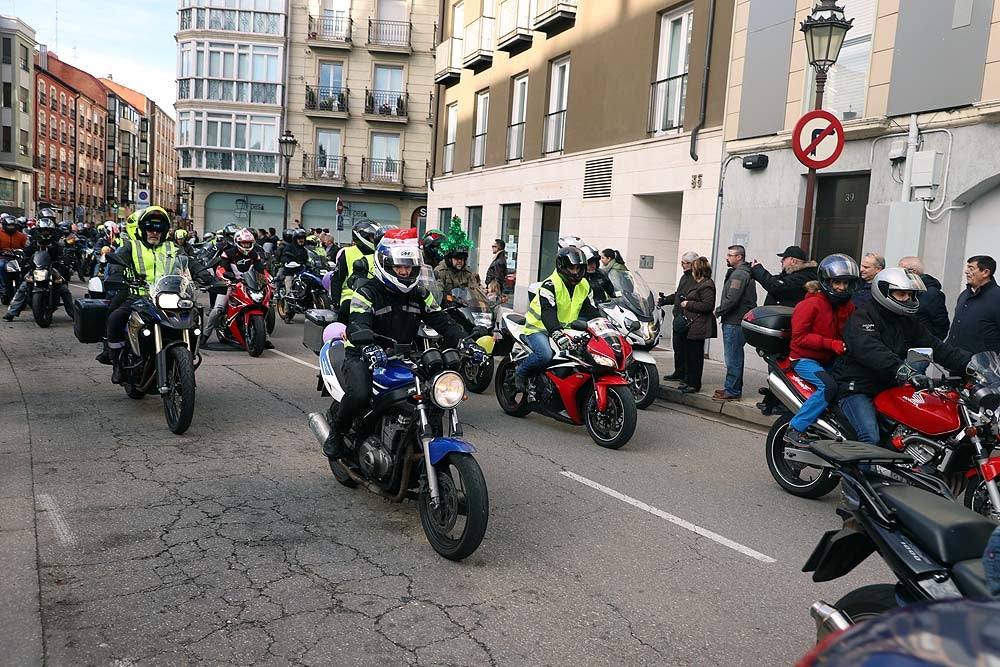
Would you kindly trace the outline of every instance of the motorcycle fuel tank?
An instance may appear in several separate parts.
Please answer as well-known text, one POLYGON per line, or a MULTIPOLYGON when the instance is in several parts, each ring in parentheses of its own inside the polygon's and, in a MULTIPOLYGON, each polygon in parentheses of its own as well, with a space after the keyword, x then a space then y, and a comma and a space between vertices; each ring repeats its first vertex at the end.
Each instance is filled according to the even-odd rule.
POLYGON ((384 393, 406 385, 413 382, 413 372, 404 364, 395 360, 391 360, 386 366, 374 369, 373 378, 373 383, 374 395, 378 396, 384 393))
POLYGON ((949 401, 929 392, 916 392, 909 384, 882 391, 874 400, 876 410, 890 419, 897 421, 923 434, 933 436, 941 436, 957 430, 961 425, 957 401, 949 401))

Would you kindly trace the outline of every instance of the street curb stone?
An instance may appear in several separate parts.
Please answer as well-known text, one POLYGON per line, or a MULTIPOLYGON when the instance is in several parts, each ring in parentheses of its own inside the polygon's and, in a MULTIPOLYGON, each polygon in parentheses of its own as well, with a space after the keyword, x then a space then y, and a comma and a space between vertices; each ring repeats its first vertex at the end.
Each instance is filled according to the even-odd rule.
POLYGON ((703 411, 728 417, 767 428, 773 424, 775 417, 762 415, 753 403, 749 403, 746 399, 735 401, 719 401, 704 393, 684 394, 674 386, 661 386, 659 388, 659 399, 684 405, 703 411))

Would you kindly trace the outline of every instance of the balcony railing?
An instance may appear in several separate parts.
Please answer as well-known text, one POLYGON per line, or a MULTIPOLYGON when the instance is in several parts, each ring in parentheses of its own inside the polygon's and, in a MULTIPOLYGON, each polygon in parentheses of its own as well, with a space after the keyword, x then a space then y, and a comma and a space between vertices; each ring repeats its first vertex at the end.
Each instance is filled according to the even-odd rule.
POLYGON ((464 36, 463 66, 478 72, 492 65, 493 58, 495 29, 495 18, 483 16, 477 19, 465 27, 464 36))
POLYGON ((339 88, 318 86, 314 87, 306 84, 306 95, 305 110, 347 114, 349 107, 349 96, 350 92, 348 88, 339 88))
POLYGON ((566 114, 566 110, 556 111, 545 115, 544 129, 543 134, 543 154, 549 154, 559 152, 564 149, 566 114))
POLYGON ((409 49, 411 45, 410 39, 411 23, 403 21, 392 21, 369 18, 368 33, 368 41, 369 45, 390 47, 398 49, 409 49))
POLYGON ((532 44, 532 27, 531 4, 528 0, 500 0, 497 49, 506 51, 512 54, 518 53, 532 44))
POLYGON ((370 91, 366 89, 365 114, 375 115, 395 120, 403 120, 407 119, 408 93, 393 91, 370 91))
POLYGON ((649 118, 647 131, 651 133, 658 133, 681 128, 683 124, 686 100, 688 75, 686 73, 651 83, 649 118))
POLYGON ((401 185, 403 176, 404 161, 390 158, 380 159, 362 158, 362 180, 368 183, 391 185, 401 185))
POLYGON ((341 156, 304 154, 302 167, 304 178, 326 180, 344 180, 344 176, 346 171, 346 156, 341 156))
POLYGON ((435 83, 439 84, 450 85, 457 83, 460 79, 462 66, 462 50, 463 42, 462 38, 451 37, 437 45, 435 53, 435 83))
POLYGON ((471 167, 476 168, 485 166, 486 145, 487 133, 484 132, 479 134, 474 134, 472 142, 472 148, 471 167))
POLYGON ((577 0, 537 0, 533 28, 551 35, 556 34, 572 26, 575 21, 577 9, 577 0))
POLYGON ((507 161, 519 160, 523 158, 523 147, 524 143, 525 121, 508 126, 507 134, 507 161))
POLYGON ((455 142, 446 143, 443 148, 442 173, 445 174, 452 174, 454 169, 455 147, 455 142))
POLYGON ((343 45, 351 44, 353 21, 348 17, 318 17, 310 16, 308 24, 308 40, 323 42, 331 42, 343 45))

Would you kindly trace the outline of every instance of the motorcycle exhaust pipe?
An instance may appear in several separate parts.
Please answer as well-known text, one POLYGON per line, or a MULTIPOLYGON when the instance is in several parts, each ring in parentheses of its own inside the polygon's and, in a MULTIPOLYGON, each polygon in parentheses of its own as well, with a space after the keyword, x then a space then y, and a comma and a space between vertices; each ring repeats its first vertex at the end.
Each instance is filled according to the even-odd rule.
POLYGON ((310 429, 321 446, 325 443, 331 432, 331 428, 325 417, 321 413, 313 412, 308 415, 308 421, 310 429))
POLYGON ((841 612, 834 607, 821 600, 812 604, 810 608, 810 614, 815 622, 817 630, 817 636, 820 641, 828 635, 832 633, 842 631, 848 629, 852 624, 848 618, 841 612))
MULTIPOLYGON (((772 392, 785 407, 793 413, 797 413, 802 406, 804 402, 800 397, 791 390, 780 376, 774 372, 770 372, 767 379, 768 386, 772 392)), ((832 424, 824 419, 818 419, 813 427, 825 435, 834 440, 845 440, 843 434, 832 424)))

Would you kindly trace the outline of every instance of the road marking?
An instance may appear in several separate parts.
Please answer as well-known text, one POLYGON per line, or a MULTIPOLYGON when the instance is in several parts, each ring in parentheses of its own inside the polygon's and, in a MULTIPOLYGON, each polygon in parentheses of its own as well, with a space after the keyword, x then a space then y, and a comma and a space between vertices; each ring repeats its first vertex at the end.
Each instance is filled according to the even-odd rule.
POLYGON ((75 546, 77 542, 76 537, 70 529, 53 497, 47 494, 38 494, 37 499, 38 507, 43 510, 48 518, 52 523, 58 540, 65 546, 75 546))
POLYGON ((713 532, 698 526, 678 517, 658 509, 640 501, 567 470, 563 470, 560 474, 624 502, 685 529, 712 540, 718 543, 764 563, 776 563, 776 559, 770 557, 713 532))
POLYGON ((289 360, 307 367, 317 370, 319 370, 319 366, 314 365, 307 362, 299 359, 275 349, 265 350, 267 351, 276 354, 289 360))

